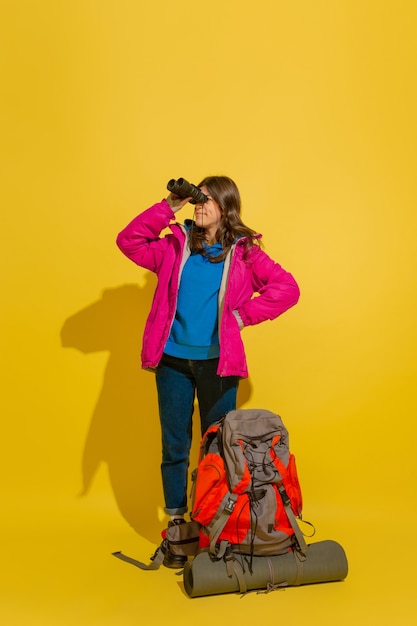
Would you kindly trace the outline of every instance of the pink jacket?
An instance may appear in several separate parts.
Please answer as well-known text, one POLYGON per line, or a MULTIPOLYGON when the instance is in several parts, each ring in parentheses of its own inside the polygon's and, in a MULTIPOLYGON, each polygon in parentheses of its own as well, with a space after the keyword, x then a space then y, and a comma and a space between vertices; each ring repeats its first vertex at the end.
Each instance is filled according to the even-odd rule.
MULTIPOLYGON (((244 326, 255 325, 268 319, 273 320, 298 302, 299 288, 294 278, 257 246, 252 247, 244 260, 244 238, 236 242, 225 261, 219 296, 219 331, 220 355, 217 373, 221 376, 237 376, 243 378, 248 376, 246 358, 236 313, 244 326)), ((178 288, 182 269, 190 253, 185 227, 177 223, 169 224, 176 217, 166 200, 162 200, 133 219, 118 235, 117 244, 122 252, 136 264, 157 274, 158 280, 150 313, 145 326, 142 349, 142 368, 154 369, 161 359, 176 311, 178 288), (159 233, 169 226, 172 232, 162 237, 159 233)))

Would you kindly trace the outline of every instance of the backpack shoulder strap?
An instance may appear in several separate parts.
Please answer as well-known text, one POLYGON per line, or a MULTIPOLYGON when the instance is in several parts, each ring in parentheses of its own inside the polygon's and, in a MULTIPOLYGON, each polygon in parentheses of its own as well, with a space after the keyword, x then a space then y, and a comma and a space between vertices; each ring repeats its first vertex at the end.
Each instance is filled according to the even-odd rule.
POLYGON ((230 516, 234 509, 236 502, 238 498, 238 495, 230 492, 229 491, 223 499, 221 506, 218 508, 222 509, 220 514, 218 518, 213 525, 210 531, 210 546, 209 550, 212 555, 216 554, 216 543, 220 535, 230 516))
POLYGON ((291 506, 291 502, 285 489, 283 484, 281 483, 278 488, 285 510, 287 516, 292 528, 293 528, 295 537, 300 551, 305 557, 308 549, 308 546, 300 529, 295 516, 292 510, 291 506))

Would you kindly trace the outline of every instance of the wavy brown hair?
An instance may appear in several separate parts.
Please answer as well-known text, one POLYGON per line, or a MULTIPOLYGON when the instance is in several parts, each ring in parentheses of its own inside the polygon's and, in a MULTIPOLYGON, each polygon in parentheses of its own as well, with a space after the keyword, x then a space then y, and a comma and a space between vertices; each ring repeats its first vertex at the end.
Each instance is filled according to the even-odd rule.
MULTIPOLYGON (((209 256, 210 262, 220 262, 226 257, 232 246, 235 241, 240 238, 245 238, 245 257, 253 245, 260 245, 259 241, 256 237, 256 232, 244 224, 240 218, 241 206, 241 202, 239 190, 233 180, 225 176, 210 176, 203 179, 197 186, 200 188, 204 185, 207 189, 208 193, 219 205, 222 212, 221 222, 216 233, 216 241, 222 244, 222 252, 216 256, 209 256)), ((192 251, 206 255, 206 234, 204 228, 199 228, 194 225, 189 232, 190 247, 192 251)))

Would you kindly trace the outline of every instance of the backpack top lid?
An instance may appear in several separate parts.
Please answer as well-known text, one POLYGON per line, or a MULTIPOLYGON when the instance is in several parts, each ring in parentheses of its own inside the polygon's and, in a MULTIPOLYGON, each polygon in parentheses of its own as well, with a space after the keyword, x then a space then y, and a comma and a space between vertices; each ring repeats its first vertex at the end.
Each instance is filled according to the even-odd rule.
POLYGON ((251 488, 272 482, 278 484, 283 478, 277 470, 277 463, 273 461, 278 457, 280 464, 287 468, 290 456, 288 432, 284 425, 280 416, 270 411, 262 409, 240 409, 229 412, 225 417, 221 429, 221 443, 230 489, 234 493, 241 493, 248 488, 248 473, 251 488))

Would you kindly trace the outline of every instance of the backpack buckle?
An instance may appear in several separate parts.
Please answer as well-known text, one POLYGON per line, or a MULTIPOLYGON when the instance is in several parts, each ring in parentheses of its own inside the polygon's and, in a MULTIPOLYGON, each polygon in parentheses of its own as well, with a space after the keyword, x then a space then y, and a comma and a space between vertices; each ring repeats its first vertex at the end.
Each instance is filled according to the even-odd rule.
POLYGON ((278 489, 279 491, 284 504, 284 506, 289 506, 291 505, 291 501, 282 483, 280 483, 278 487, 278 489))
POLYGON ((233 512, 236 502, 236 500, 230 497, 229 496, 228 500, 225 505, 224 509, 227 513, 231 514, 233 512))

